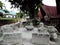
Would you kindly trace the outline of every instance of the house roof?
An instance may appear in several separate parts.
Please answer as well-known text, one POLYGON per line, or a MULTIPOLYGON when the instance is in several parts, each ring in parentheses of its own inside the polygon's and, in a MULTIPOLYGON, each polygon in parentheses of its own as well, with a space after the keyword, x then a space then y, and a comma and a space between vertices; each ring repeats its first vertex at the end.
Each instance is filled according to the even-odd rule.
POLYGON ((13 11, 9 11, 9 13, 5 13, 5 11, 0 9, 0 12, 4 14, 4 15, 8 14, 12 15, 16 15, 17 14, 13 11))
POLYGON ((0 10, 1 13, 5 14, 6 13, 2 10, 0 10))

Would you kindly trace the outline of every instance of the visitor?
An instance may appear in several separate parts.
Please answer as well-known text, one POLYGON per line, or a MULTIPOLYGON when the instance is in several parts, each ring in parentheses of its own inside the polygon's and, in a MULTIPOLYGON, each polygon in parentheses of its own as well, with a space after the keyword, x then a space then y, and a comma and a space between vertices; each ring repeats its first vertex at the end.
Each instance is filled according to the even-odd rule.
POLYGON ((38 10, 38 18, 40 22, 41 20, 43 17, 42 18, 42 14, 39 7, 38 10))

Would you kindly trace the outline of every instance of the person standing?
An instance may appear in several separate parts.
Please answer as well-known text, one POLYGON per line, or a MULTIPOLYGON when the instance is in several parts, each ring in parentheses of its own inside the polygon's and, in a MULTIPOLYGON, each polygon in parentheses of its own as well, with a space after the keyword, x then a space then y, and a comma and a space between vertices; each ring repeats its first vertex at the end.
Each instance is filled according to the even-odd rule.
POLYGON ((42 14, 40 8, 38 8, 38 18, 41 22, 42 16, 42 14))

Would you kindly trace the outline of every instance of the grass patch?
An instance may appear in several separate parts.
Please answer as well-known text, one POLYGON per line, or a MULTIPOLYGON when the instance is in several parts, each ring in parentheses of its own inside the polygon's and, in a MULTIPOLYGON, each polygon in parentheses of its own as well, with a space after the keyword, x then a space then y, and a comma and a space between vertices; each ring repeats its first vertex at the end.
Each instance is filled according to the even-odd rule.
POLYGON ((19 20, 17 18, 13 19, 15 18, 0 18, 0 25, 8 24, 17 22, 19 20))
POLYGON ((14 18, 0 18, 0 21, 16 21, 16 23, 18 19, 14 18))
POLYGON ((18 19, 10 18, 0 18, 0 20, 16 20, 18 19))

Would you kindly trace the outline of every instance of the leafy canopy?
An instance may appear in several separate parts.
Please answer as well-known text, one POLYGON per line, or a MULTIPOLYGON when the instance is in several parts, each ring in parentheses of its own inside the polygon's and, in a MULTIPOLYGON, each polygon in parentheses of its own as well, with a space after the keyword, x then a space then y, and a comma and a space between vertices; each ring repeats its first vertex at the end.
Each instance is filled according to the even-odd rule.
POLYGON ((10 3, 11 1, 11 5, 16 5, 13 7, 18 7, 16 8, 20 7, 20 8, 23 12, 28 11, 30 12, 30 16, 34 17, 31 15, 34 15, 34 11, 36 7, 39 3, 41 3, 42 0, 9 0, 10 3))

